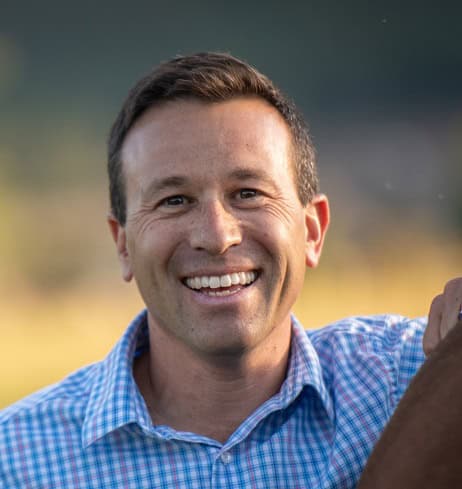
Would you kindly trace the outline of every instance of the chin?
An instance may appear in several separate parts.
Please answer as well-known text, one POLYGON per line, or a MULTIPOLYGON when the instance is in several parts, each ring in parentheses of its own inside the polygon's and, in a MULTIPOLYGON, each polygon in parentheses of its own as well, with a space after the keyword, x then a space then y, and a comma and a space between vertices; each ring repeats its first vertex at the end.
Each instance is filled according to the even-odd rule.
POLYGON ((222 359, 226 358, 233 359, 237 359, 246 355, 256 348, 261 342, 259 339, 249 334, 229 334, 230 329, 225 332, 221 330, 220 334, 207 338, 203 337, 196 344, 197 350, 203 355, 213 358, 222 359))

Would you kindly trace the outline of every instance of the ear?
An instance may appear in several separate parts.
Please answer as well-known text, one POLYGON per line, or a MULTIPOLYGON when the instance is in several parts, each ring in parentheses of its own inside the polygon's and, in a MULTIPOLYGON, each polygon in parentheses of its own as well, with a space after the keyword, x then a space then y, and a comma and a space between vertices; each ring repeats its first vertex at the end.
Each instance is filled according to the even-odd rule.
POLYGON ((125 281, 130 282, 133 276, 130 257, 127 249, 127 245, 126 230, 111 213, 107 218, 111 234, 116 245, 116 247, 122 272, 122 276, 125 281))
POLYGON ((322 194, 317 194, 305 208, 305 228, 306 232, 305 249, 305 262, 307 267, 314 268, 318 265, 322 250, 325 236, 327 231, 330 220, 329 202, 326 196, 322 194))

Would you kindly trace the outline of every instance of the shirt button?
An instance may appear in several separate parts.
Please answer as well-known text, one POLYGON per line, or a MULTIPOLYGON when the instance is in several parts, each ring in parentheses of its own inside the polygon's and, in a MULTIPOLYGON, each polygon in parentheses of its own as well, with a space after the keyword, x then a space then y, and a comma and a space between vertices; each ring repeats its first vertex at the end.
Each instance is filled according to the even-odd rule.
POLYGON ((230 453, 229 452, 225 452, 221 454, 221 460, 224 464, 228 464, 231 461, 232 457, 230 453))

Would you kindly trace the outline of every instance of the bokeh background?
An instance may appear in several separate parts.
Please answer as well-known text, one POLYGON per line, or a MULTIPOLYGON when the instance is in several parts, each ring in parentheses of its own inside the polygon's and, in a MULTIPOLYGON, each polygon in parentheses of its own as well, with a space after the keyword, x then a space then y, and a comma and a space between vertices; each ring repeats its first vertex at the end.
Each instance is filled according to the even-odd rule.
POLYGON ((306 284, 295 311, 308 327, 317 327, 345 315, 396 312, 411 316, 426 315, 431 300, 449 278, 462 273, 462 65, 462 2, 428 2, 234 1, 221 4, 213 1, 75 2, 47 0, 32 2, 0 0, 0 408, 44 385, 57 380, 75 368, 104 356, 142 304, 133 285, 123 284, 105 221, 107 210, 105 140, 119 106, 133 82, 155 64, 174 55, 204 50, 228 51, 250 62, 277 82, 297 102, 307 118, 317 148, 322 189, 331 199, 333 220, 320 268, 306 274, 306 284))

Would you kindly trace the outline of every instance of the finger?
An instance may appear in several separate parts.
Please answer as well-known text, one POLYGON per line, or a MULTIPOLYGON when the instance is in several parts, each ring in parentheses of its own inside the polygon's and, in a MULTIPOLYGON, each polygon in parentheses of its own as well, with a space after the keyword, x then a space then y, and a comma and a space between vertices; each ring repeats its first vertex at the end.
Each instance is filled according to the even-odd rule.
POLYGON ((444 296, 444 304, 443 308, 440 328, 441 332, 441 338, 444 338, 457 322, 462 302, 462 279, 458 278, 450 281, 446 284, 443 296, 444 296))
POLYGON ((423 347, 424 353, 428 356, 437 346, 441 339, 441 332, 440 328, 444 303, 443 293, 433 299, 430 309, 428 318, 428 322, 423 338, 423 347))

